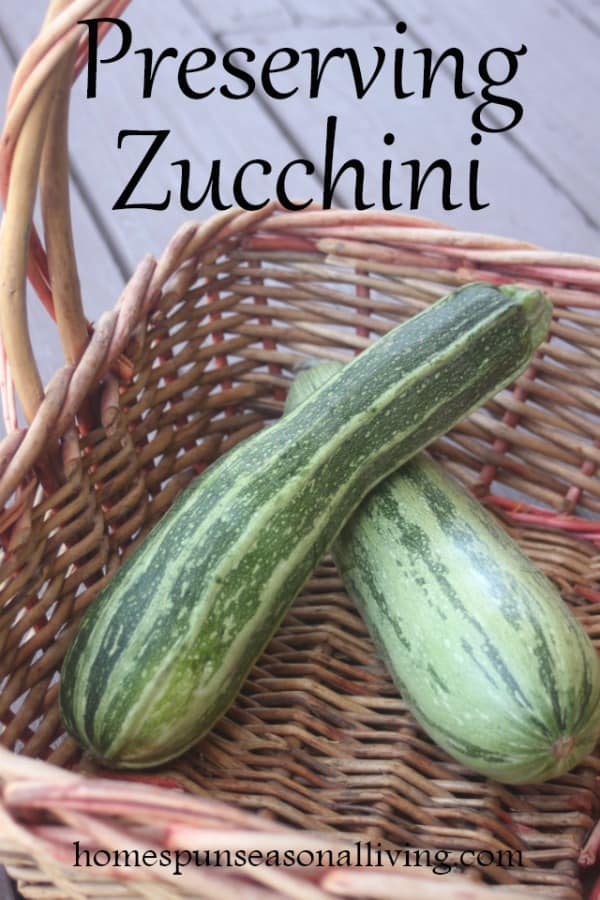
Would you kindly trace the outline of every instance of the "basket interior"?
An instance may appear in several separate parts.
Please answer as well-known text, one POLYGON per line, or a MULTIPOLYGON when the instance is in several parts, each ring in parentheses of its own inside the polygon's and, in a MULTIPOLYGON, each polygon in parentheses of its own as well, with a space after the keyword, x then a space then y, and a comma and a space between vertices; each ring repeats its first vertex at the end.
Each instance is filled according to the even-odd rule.
MULTIPOLYGON (((184 262, 127 350, 135 371, 129 383, 107 385, 89 400, 97 427, 69 432, 53 465, 63 471, 62 486, 48 496, 35 473, 22 484, 3 514, 0 613, 0 740, 7 748, 65 766, 96 770, 63 733, 56 702, 59 667, 81 612, 190 479, 231 447, 279 416, 294 369, 306 356, 348 360, 389 329, 470 277, 429 258, 364 263, 314 250, 264 250, 238 239, 218 244, 210 254, 184 262)), ((550 784, 507 789, 461 767, 430 742, 413 720, 378 657, 331 561, 325 558, 253 670, 234 706, 206 739, 163 772, 185 789, 218 797, 297 827, 350 833, 397 846, 523 850, 524 864, 515 869, 488 868, 485 879, 535 885, 547 896, 581 897, 577 855, 598 808, 597 757, 550 784)), ((492 272, 493 279, 543 285, 556 304, 552 334, 527 374, 429 449, 461 480, 487 499, 506 525, 536 563, 554 579, 597 645, 600 641, 597 584, 600 566, 592 525, 600 512, 598 417, 600 410, 600 321, 577 286, 510 271, 492 272), (578 531, 556 526, 568 515, 577 515, 578 531)))

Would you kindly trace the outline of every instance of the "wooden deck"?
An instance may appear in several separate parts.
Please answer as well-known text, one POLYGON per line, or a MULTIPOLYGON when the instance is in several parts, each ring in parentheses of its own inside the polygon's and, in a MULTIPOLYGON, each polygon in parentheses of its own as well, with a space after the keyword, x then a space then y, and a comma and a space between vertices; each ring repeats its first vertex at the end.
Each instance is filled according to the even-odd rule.
MULTIPOLYGON (((335 165, 355 156, 366 164, 366 198, 381 207, 381 166, 384 158, 393 159, 395 200, 411 205, 405 160, 422 159, 424 166, 441 156, 453 166, 453 197, 464 205, 446 213, 441 206, 439 178, 429 178, 417 213, 459 228, 517 237, 551 248, 594 254, 600 253, 599 97, 600 0, 504 0, 498 20, 476 0, 454 2, 406 0, 400 5, 388 0, 239 0, 170 0, 169 4, 134 1, 126 15, 133 32, 132 50, 118 63, 99 67, 97 100, 85 98, 85 77, 75 86, 71 126, 74 219, 86 309, 91 320, 113 304, 127 275, 145 252, 158 253, 176 227, 189 215, 179 206, 176 159, 190 159, 192 194, 198 197, 205 188, 212 161, 220 158, 224 200, 231 203, 231 186, 236 170, 250 158, 268 158, 276 174, 287 161, 303 157, 314 161, 317 173, 309 180, 298 167, 289 192, 301 197, 321 197, 326 120, 329 115, 337 115, 335 165), (362 100, 355 99, 347 61, 329 65, 317 99, 307 97, 307 55, 295 69, 276 76, 280 90, 300 89, 284 101, 270 100, 258 92, 243 100, 227 100, 217 89, 228 77, 219 64, 225 50, 237 47, 252 48, 257 59, 247 67, 256 76, 267 53, 278 48, 319 48, 323 54, 333 47, 355 47, 367 77, 375 61, 375 45, 387 50, 386 67, 362 100), (523 122, 505 134, 486 134, 478 148, 471 144, 473 110, 482 102, 478 63, 484 51, 501 45, 515 50, 523 44, 528 48, 514 80, 498 90, 501 95, 519 99, 524 108, 523 122), (152 99, 141 100, 142 58, 134 49, 176 47, 180 58, 195 47, 213 47, 218 62, 194 78, 196 87, 218 86, 209 98, 194 101, 183 96, 177 84, 177 61, 168 60, 158 69, 152 99), (169 209, 159 212, 142 209, 115 211, 112 207, 145 151, 139 138, 128 139, 118 151, 117 138, 120 129, 167 130, 171 133, 137 191, 140 203, 161 200, 170 188, 173 195, 169 209), (442 65, 428 100, 419 97, 423 57, 414 50, 431 47, 434 59, 453 45, 463 50, 465 86, 474 96, 456 100, 451 66, 442 65), (397 47, 404 47, 403 86, 416 95, 400 101, 394 97, 390 60, 397 47), (468 160, 479 158, 479 194, 490 206, 477 212, 468 207, 468 160), (406 34, 398 35, 394 27, 400 16, 407 24, 406 34), (392 148, 382 142, 387 131, 396 137, 392 148)), ((0 10, 0 96, 5 97, 16 59, 35 35, 47 4, 41 0, 3 0, 0 10)), ((49 377, 61 361, 59 346, 45 312, 33 301, 30 314, 44 378, 49 377)), ((274 183, 254 170, 248 182, 250 196, 260 199, 272 193, 274 183)), ((338 205, 353 205, 353 180, 348 173, 341 178, 334 198, 338 205)), ((105 56, 118 50, 119 36, 114 33, 101 48, 105 56)), ((191 215, 205 219, 214 211, 209 201, 191 215)), ((506 63, 499 59, 493 73, 502 78, 506 63)), ((240 91, 243 83, 228 76, 230 85, 240 91)))

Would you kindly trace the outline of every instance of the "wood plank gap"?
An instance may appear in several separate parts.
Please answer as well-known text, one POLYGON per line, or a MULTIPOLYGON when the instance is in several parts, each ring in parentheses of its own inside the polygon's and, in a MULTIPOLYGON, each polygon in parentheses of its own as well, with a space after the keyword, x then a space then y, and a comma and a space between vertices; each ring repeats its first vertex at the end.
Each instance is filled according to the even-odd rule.
POLYGON ((116 240, 107 228, 99 209, 86 184, 84 177, 71 158, 69 169, 73 183, 78 191, 82 200, 90 215, 92 221, 105 245, 112 260, 117 270, 125 282, 129 281, 132 274, 132 268, 121 250, 116 240))
POLYGON ((562 8, 576 19, 583 25, 591 30, 595 35, 600 36, 600 24, 592 18, 584 11, 579 7, 577 3, 572 0, 558 0, 562 8))
MULTIPOLYGON (((553 174, 548 168, 543 159, 535 155, 512 131, 504 132, 505 139, 529 161, 556 191, 566 199, 579 214, 588 226, 600 232, 600 220, 593 216, 577 199, 553 174)), ((398 12, 388 0, 376 0, 380 8, 388 14, 392 22, 398 21, 398 12)), ((411 34, 427 47, 427 38, 423 35, 411 24, 411 34)), ((498 121, 490 111, 489 117, 496 125, 498 121)), ((472 87, 465 78, 465 85, 470 91, 472 87)), ((468 102, 475 103, 470 98, 468 102)))
POLYGON ((1 18, 0 19, 0 46, 5 52, 13 67, 13 69, 16 65, 18 60, 16 55, 4 30, 1 18))
POLYGON ((282 5, 289 15, 292 23, 294 26, 299 27, 301 24, 301 20, 293 6, 288 3, 287 0, 281 0, 282 5))

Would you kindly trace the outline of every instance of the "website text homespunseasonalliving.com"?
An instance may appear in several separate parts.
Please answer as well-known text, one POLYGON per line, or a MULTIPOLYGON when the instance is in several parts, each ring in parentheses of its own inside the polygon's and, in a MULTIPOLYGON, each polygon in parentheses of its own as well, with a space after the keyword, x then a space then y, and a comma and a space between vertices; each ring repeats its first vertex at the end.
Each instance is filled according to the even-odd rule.
POLYGON ((236 868, 266 866, 288 868, 292 866, 326 868, 429 868, 434 875, 445 875, 453 871, 474 867, 497 867, 510 868, 524 865, 521 851, 510 849, 472 849, 450 850, 446 849, 386 848, 380 842, 358 841, 351 848, 333 849, 246 849, 129 849, 115 850, 82 848, 79 841, 74 841, 74 867, 150 868, 156 866, 170 869, 173 875, 181 875, 187 867, 199 867, 236 868))

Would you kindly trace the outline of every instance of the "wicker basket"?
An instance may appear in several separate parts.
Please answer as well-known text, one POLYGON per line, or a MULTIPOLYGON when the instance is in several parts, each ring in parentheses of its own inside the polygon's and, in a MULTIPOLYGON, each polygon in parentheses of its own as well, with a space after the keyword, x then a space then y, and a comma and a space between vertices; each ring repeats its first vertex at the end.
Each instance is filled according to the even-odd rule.
POLYGON ((330 897, 582 897, 578 858, 599 810, 598 756, 552 783, 511 789, 483 779, 455 763, 424 736, 393 687, 330 561, 325 558, 256 666, 234 706, 209 736, 176 763, 140 777, 99 772, 63 732, 57 708, 57 673, 82 611, 191 478, 220 455, 279 415, 293 369, 306 356, 348 359, 393 326, 460 283, 478 279, 541 285, 556 304, 551 336, 523 377, 430 449, 495 511, 531 557, 556 583, 593 639, 600 641, 600 501, 598 421, 600 401, 600 260, 545 251, 515 241, 451 231, 429 222, 397 215, 318 211, 291 214, 272 208, 253 214, 236 211, 179 230, 159 260, 144 259, 115 308, 91 328, 83 316, 69 234, 66 122, 70 79, 86 60, 77 21, 87 14, 117 16, 127 2, 56 0, 41 33, 16 72, 3 139, 0 181, 6 202, 0 249, 1 324, 11 372, 28 426, 19 428, 7 371, 2 384, 10 433, 0 446, 1 560, 0 589, 0 742, 0 857, 26 897, 62 898, 115 897, 321 898, 330 897), (67 363, 44 390, 37 374, 24 313, 25 271, 58 323, 67 363), (179 850, 284 850, 298 853, 296 866, 186 867, 176 876, 157 854, 179 850), (478 864, 443 876, 433 868, 436 850, 457 867, 463 850, 486 851, 478 864), (26 240, 38 181, 45 227, 45 250, 33 231, 28 253, 26 240), (106 864, 116 850, 150 854, 136 866, 106 864), (390 847, 404 852, 407 865, 378 866, 390 847), (75 841, 82 855, 98 864, 75 866, 75 841), (353 867, 326 864, 345 851, 353 867))

